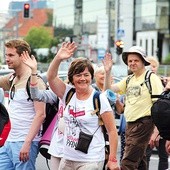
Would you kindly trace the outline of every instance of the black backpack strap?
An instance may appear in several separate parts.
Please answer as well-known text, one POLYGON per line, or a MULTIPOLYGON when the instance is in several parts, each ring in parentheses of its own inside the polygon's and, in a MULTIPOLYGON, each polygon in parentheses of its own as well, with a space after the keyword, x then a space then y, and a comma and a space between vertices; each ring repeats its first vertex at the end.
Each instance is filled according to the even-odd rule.
MULTIPOLYGON (((28 79, 26 86, 26 90, 28 95, 27 101, 31 100, 32 101, 34 100, 31 98, 30 87, 30 85, 31 75, 28 79)), ((43 78, 39 75, 37 77, 42 79, 45 84, 46 88, 46 90, 50 90, 49 89, 48 85, 44 82, 43 78)), ((58 104, 58 101, 57 102, 58 104)), ((57 104, 56 105, 57 107, 57 104)))
MULTIPOLYGON (((27 101, 32 100, 30 101, 34 101, 31 99, 30 86, 30 76, 27 81, 26 88, 26 89, 28 96, 27 101)), ((14 72, 10 77, 9 80, 10 86, 12 86, 14 79, 16 76, 14 72)))
POLYGON ((145 83, 148 89, 150 94, 151 94, 151 98, 152 96, 152 88, 151 84, 150 77, 153 72, 149 70, 148 70, 145 75, 145 83))
POLYGON ((152 95, 152 98, 155 98, 166 99, 170 100, 170 91, 165 91, 163 92, 159 95, 152 95))
POLYGON ((67 106, 72 97, 75 92, 75 88, 71 88, 68 92, 66 96, 65 103, 65 108, 67 106))
POLYGON ((16 76, 16 74, 14 73, 10 75, 9 79, 10 87, 11 87, 16 76))
POLYGON ((130 81, 130 80, 134 75, 134 74, 130 75, 129 75, 126 80, 126 89, 128 85, 130 81))
POLYGON ((31 98, 30 87, 30 80, 31 76, 30 76, 27 81, 26 88, 26 89, 28 96, 27 101, 31 100, 32 101, 34 100, 31 98))

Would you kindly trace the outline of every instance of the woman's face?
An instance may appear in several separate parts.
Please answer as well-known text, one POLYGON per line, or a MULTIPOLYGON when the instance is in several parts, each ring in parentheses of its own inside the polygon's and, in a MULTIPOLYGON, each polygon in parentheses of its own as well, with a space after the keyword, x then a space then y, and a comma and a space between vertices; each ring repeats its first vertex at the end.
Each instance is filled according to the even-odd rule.
POLYGON ((89 68, 84 68, 86 69, 82 72, 78 74, 75 74, 73 77, 73 83, 76 89, 81 89, 82 90, 88 88, 92 81, 92 78, 90 73, 88 69, 89 68))
POLYGON ((105 72, 104 71, 100 71, 95 74, 95 79, 96 83, 103 84, 104 84, 105 72))
POLYGON ((156 75, 158 68, 158 67, 155 62, 150 62, 151 69, 156 75))

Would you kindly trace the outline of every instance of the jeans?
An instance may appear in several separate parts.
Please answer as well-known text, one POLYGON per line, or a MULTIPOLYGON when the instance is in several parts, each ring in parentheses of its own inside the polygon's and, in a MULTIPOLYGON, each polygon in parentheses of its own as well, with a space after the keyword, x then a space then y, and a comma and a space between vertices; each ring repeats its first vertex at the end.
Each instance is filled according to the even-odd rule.
MULTIPOLYGON (((159 142, 159 146, 157 147, 159 159, 158 170, 163 170, 168 169, 168 155, 166 151, 165 146, 166 140, 164 139, 160 139, 159 142)), ((153 148, 152 150, 148 144, 148 146, 146 152, 147 162, 148 170, 149 170, 149 166, 150 158, 152 154, 153 148)))
POLYGON ((137 120, 134 122, 128 122, 126 128, 126 132, 125 141, 126 145, 125 146, 125 150, 122 161, 121 162, 121 170, 147 170, 147 165, 145 152, 151 135, 153 131, 154 127, 153 121, 151 117, 147 116, 148 117, 141 118, 137 120))
POLYGON ((4 146, 0 148, 0 170, 35 170, 35 163, 38 153, 38 142, 32 142, 29 155, 29 160, 25 162, 20 161, 19 158, 20 151, 22 146, 24 142, 22 141, 18 141, 16 142, 6 142, 4 146))

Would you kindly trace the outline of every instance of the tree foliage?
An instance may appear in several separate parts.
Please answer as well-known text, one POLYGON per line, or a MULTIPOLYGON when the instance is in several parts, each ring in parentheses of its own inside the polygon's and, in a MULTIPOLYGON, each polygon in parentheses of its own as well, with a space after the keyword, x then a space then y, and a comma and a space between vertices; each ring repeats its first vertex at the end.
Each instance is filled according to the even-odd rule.
POLYGON ((44 27, 34 27, 31 29, 30 30, 25 38, 25 39, 30 45, 32 50, 32 54, 38 58, 36 59, 40 62, 45 62, 43 63, 51 62, 51 61, 54 57, 55 54, 50 50, 53 47, 57 47, 60 42, 64 41, 65 37, 69 37, 69 36, 73 35, 73 31, 72 29, 60 28, 55 28, 55 31, 54 31, 56 35, 53 38, 51 35, 48 30, 44 27), (40 48, 49 48, 49 52, 48 56, 37 56, 34 50, 34 49, 38 49, 40 48))
POLYGON ((49 48, 52 40, 52 37, 49 32, 45 27, 34 27, 31 29, 30 30, 25 38, 25 39, 30 45, 32 49, 43 48, 49 48))

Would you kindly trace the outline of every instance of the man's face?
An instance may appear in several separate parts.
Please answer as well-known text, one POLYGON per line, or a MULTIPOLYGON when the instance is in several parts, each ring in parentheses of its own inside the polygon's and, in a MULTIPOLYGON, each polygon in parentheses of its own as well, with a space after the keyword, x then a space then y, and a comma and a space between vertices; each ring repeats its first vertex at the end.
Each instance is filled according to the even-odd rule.
POLYGON ((134 73, 139 71, 145 68, 144 62, 142 61, 141 57, 135 54, 129 54, 127 59, 127 63, 128 65, 130 70, 134 73))
POLYGON ((17 53, 15 48, 5 48, 5 54, 6 64, 7 64, 9 69, 14 69, 15 71, 15 68, 19 66, 21 62, 19 54, 17 53))

